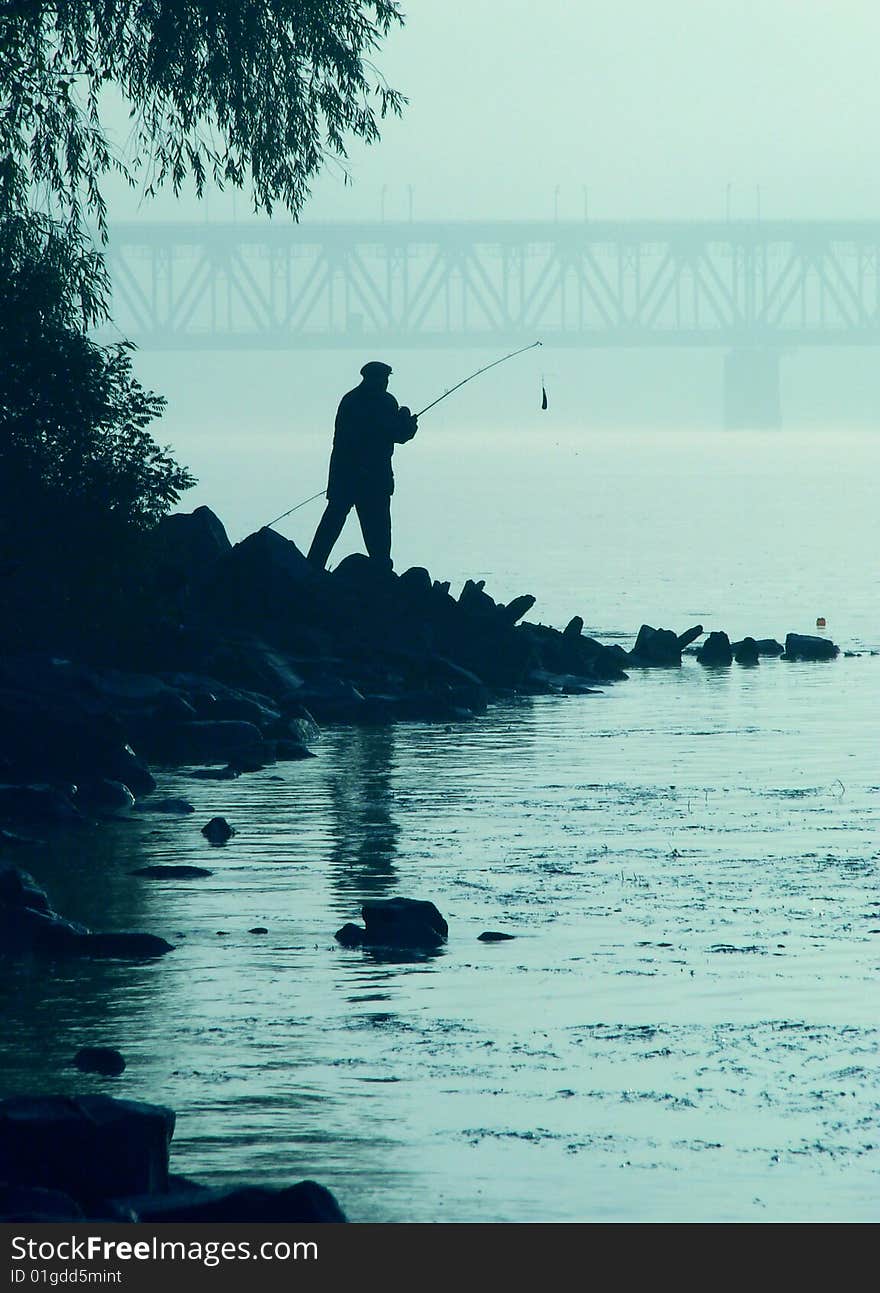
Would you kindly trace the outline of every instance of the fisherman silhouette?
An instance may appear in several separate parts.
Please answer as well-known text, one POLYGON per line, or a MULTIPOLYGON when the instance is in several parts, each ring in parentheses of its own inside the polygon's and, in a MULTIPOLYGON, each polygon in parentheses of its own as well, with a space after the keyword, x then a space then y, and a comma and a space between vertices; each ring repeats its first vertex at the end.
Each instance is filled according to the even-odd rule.
POLYGON ((409 442, 417 432, 417 419, 406 406, 401 407, 387 389, 391 368, 386 364, 371 360, 361 368, 362 383, 342 397, 337 411, 327 490, 327 504, 314 536, 308 555, 308 560, 320 569, 324 568, 352 507, 356 509, 368 555, 379 567, 391 570, 391 496, 395 490, 391 461, 395 444, 409 442))

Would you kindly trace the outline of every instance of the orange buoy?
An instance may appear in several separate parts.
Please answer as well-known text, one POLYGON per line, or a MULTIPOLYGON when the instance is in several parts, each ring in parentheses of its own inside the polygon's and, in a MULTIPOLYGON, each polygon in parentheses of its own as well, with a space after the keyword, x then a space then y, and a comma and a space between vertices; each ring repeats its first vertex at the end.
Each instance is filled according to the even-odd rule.
POLYGON ((816 621, 816 628, 826 628, 826 621, 825 617, 818 617, 816 621))

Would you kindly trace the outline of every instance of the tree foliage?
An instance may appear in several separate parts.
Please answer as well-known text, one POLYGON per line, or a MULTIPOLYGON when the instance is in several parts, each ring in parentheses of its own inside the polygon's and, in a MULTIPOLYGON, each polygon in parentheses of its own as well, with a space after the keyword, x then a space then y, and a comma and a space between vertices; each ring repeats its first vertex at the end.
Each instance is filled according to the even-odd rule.
POLYGON ((48 626, 56 636, 76 625, 81 636, 104 630, 120 609, 142 552, 141 538, 195 481, 154 439, 147 429, 164 407, 164 399, 144 389, 132 374, 129 343, 106 347, 96 344, 81 326, 82 293, 89 290, 88 250, 51 223, 28 216, 0 219, 0 274, 5 300, 0 315, 0 612, 4 633, 38 634, 48 626))
POLYGON ((378 139, 378 118, 401 109, 403 97, 385 83, 370 59, 391 27, 404 21, 394 0, 0 0, 0 211, 28 204, 38 192, 48 208, 78 228, 88 215, 103 229, 106 213, 100 186, 102 176, 114 168, 151 194, 169 182, 176 194, 189 176, 200 196, 207 181, 241 187, 251 181, 254 206, 269 211, 280 201, 296 214, 308 193, 310 182, 327 159, 344 159, 349 136, 370 143, 378 139), (102 117, 106 89, 113 86, 131 112, 131 133, 121 150, 113 150, 102 117))

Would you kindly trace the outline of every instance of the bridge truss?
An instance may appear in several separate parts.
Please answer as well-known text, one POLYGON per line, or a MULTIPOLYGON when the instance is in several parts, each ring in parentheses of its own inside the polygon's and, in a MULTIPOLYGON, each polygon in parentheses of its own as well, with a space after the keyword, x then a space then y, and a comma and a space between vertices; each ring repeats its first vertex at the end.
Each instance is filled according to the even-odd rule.
POLYGON ((540 338, 548 345, 579 347, 721 346, 730 349, 777 349, 807 345, 873 345, 880 342, 880 222, 641 222, 288 224, 266 223, 120 224, 112 229, 109 253, 116 327, 144 348, 360 348, 371 342, 397 347, 475 347, 540 338))

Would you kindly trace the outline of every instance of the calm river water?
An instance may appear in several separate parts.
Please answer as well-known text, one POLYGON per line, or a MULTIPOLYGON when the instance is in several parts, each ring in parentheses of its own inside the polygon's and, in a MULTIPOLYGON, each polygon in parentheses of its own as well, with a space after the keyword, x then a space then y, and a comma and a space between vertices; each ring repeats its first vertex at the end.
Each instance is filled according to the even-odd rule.
MULTIPOLYGON (((754 637, 813 631, 818 615, 849 657, 824 666, 764 660, 757 668, 708 671, 689 658, 680 671, 642 672, 596 696, 508 702, 469 724, 324 731, 317 758, 217 784, 163 774, 163 788, 196 804, 193 818, 147 816, 56 840, 24 859, 62 912, 95 924, 165 934, 178 948, 158 964, 15 968, 10 979, 2 1074, 6 1090, 98 1090, 171 1104, 178 1112, 174 1168, 210 1182, 319 1180, 335 1191, 352 1220, 880 1220, 880 1138, 880 840, 880 681, 877 534, 880 435, 607 434, 426 438, 398 456, 397 565, 426 564, 437 578, 481 577, 498 598, 535 592, 534 618, 560 625, 577 612, 597 636, 630 644, 642 620, 681 631, 694 623, 754 637), (332 934, 371 895, 430 897, 450 921, 449 946, 432 958, 392 959, 337 947, 332 934), (129 1059, 122 1078, 101 1081, 66 1067, 81 1044, 116 1044, 129 1059), (206 864, 215 874, 200 881, 161 883, 129 874, 147 861, 206 864), (238 830, 225 848, 210 848, 198 828, 219 812, 238 830), (516 934, 507 944, 479 943, 486 928, 516 934)), ((230 485, 243 477, 245 454, 213 444, 203 490, 237 537, 276 511, 278 473, 289 472, 290 440, 261 444, 265 474, 243 500, 230 485)), ((321 485, 327 444, 306 442, 291 501, 321 485)), ((306 508, 285 531, 304 546, 317 516, 306 508)))

